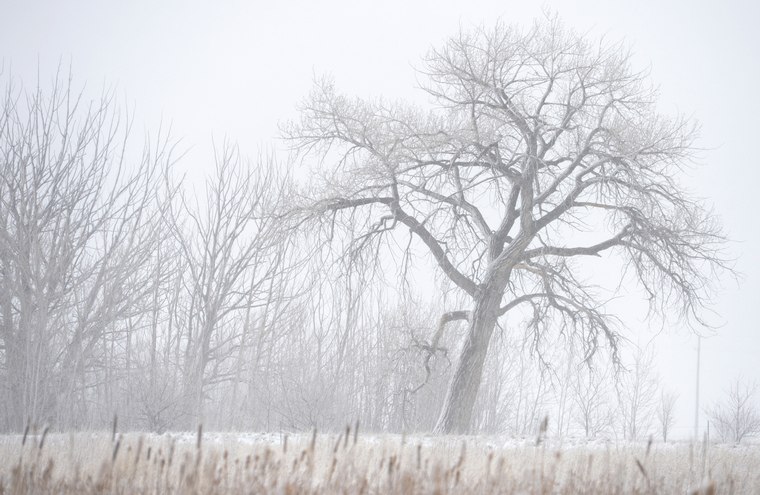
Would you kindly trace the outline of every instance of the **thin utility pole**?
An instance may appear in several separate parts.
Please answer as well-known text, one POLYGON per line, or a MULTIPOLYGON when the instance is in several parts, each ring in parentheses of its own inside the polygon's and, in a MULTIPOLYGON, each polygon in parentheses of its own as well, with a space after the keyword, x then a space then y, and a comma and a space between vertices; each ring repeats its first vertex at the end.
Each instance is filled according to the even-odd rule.
POLYGON ((697 357, 696 376, 696 392, 695 411, 695 415, 694 438, 697 442, 699 438, 699 402, 700 380, 700 365, 701 343, 701 336, 698 335, 697 357))

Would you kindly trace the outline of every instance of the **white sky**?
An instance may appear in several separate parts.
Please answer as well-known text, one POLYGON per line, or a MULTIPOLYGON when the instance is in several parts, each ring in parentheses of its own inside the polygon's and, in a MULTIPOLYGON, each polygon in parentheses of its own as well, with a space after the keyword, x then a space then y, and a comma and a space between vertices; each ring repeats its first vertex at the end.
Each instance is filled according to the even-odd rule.
MULTIPOLYGON (((714 336, 703 340, 703 405, 719 398, 731 380, 739 375, 760 382, 760 327, 755 314, 760 303, 760 223, 757 204, 760 175, 754 143, 758 140, 760 112, 760 36, 755 25, 760 17, 760 2, 750 1, 559 1, 531 4, 523 0, 413 1, 202 1, 195 0, 79 1, 0 0, 0 57, 6 76, 9 71, 28 85, 35 83, 38 65, 45 83, 60 62, 71 66, 75 84, 85 84, 95 97, 103 87, 116 88, 118 96, 137 108, 135 131, 156 131, 161 120, 172 123, 174 136, 191 149, 183 163, 191 175, 201 173, 210 156, 212 135, 238 141, 244 151, 254 156, 260 147, 276 147, 277 123, 294 115, 295 104, 309 92, 314 75, 332 74, 339 89, 350 94, 417 98, 413 66, 426 51, 463 26, 495 21, 530 23, 545 7, 557 12, 570 26, 615 40, 625 39, 632 47, 640 67, 651 68, 652 81, 660 85, 662 110, 690 114, 702 122, 702 167, 693 172, 692 187, 712 205, 723 220, 742 276, 739 286, 728 279, 715 307, 725 325, 714 336)), ((689 434, 693 421, 696 338, 681 330, 660 338, 660 371, 666 384, 680 392, 678 433, 689 434)))

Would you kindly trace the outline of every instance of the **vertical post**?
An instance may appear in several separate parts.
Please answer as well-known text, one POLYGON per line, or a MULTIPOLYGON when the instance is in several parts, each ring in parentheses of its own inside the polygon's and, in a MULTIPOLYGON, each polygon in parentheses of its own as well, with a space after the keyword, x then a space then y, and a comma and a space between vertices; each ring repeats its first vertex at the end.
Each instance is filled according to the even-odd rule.
POLYGON ((697 357, 696 376, 696 390, 695 411, 695 415, 694 434, 695 442, 699 437, 699 401, 700 379, 700 365, 701 343, 701 336, 698 335, 697 357))

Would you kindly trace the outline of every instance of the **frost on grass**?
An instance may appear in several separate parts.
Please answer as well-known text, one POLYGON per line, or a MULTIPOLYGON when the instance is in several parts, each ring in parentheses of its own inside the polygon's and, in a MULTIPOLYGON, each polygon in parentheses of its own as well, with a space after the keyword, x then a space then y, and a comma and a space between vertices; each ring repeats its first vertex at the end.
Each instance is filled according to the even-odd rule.
POLYGON ((739 448, 702 444, 585 444, 558 446, 543 442, 516 442, 497 437, 444 437, 389 435, 360 435, 348 428, 340 434, 198 434, 184 433, 159 435, 95 433, 29 435, 23 442, 20 435, 0 437, 0 493, 121 493, 479 493, 709 493, 713 490, 752 493, 760 492, 760 474, 752 469, 760 460, 760 448, 751 445, 739 448))

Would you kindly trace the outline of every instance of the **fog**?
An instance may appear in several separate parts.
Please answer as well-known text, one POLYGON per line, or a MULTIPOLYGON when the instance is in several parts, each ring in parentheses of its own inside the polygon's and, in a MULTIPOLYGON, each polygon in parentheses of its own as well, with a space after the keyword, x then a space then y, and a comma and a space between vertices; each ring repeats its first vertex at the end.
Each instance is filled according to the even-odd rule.
POLYGON ((349 423, 376 432, 486 433, 531 438, 547 422, 549 436, 597 439, 687 438, 720 427, 721 406, 752 391, 757 376, 754 306, 760 294, 760 228, 750 204, 758 178, 751 148, 759 107, 753 82, 759 74, 750 4, 715 10, 702 5, 613 7, 603 3, 549 4, 546 9, 484 2, 466 8, 450 3, 411 6, 295 3, 291 5, 152 3, 122 5, 10 3, 0 21, 2 101, 0 211, 0 432, 22 432, 30 423, 59 430, 107 428, 117 416, 120 428, 143 431, 189 430, 340 431, 349 423), (701 338, 699 386, 696 367, 698 334, 701 338))

